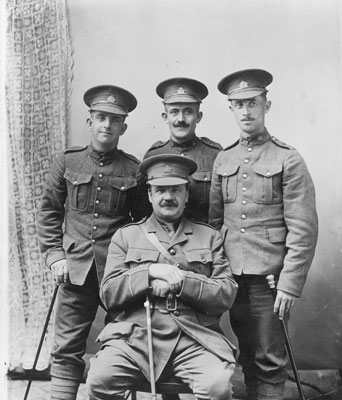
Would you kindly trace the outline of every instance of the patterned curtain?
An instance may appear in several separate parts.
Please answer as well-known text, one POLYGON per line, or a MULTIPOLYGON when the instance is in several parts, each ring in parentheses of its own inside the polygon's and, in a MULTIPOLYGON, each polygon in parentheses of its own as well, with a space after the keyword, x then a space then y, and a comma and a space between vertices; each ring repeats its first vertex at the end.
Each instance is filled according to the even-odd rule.
MULTIPOLYGON (((9 252, 8 295, 9 327, 8 360, 9 371, 21 366, 26 369, 31 369, 50 302, 53 289, 50 273, 43 264, 37 240, 37 214, 44 181, 54 155, 66 147, 70 104, 72 56, 68 27, 65 0, 7 0, 6 7, 7 16, 6 59, 6 89, 8 128, 8 175, 9 252)), ((50 324, 37 366, 38 370, 46 369, 49 365, 52 342, 52 322, 50 324)))

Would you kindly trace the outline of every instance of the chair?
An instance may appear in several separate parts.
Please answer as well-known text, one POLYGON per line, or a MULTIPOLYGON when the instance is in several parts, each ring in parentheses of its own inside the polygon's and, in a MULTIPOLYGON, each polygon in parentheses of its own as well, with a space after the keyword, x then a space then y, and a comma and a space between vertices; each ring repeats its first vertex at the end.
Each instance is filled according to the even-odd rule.
MULTIPOLYGON (((168 382, 156 383, 156 393, 159 394, 164 395, 187 394, 193 394, 192 390, 185 384, 178 381, 173 378, 168 382)), ((127 390, 131 391, 131 400, 137 400, 136 392, 151 393, 151 387, 149 381, 144 382, 133 386, 127 390)))

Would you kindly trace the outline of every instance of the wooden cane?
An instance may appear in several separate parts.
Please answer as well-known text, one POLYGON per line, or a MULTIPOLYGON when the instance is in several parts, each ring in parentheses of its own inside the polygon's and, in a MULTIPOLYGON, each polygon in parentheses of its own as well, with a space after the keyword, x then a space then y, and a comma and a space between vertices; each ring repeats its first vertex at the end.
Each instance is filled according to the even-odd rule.
MULTIPOLYGON (((286 325, 284 320, 279 320, 283 334, 285 339, 285 343, 287 351, 290 361, 294 375, 299 395, 301 400, 305 400, 305 397, 299 375, 291 345, 286 325)), ((266 279, 270 288, 271 289, 274 300, 276 299, 277 293, 276 284, 274 275, 267 275, 266 279)))
POLYGON ((33 365, 30 374, 28 382, 24 396, 24 400, 26 400, 28 397, 29 392, 33 378, 35 370, 38 360, 43 343, 48 326, 54 305, 58 290, 59 286, 57 285, 56 284, 53 294, 52 298, 48 312, 45 322, 40 340, 38 347, 33 365))
POLYGON ((147 330, 148 338, 148 347, 149 363, 150 375, 151 393, 152 399, 155 400, 157 396, 156 393, 155 379, 154 368, 153 345, 152 338, 152 327, 151 322, 150 303, 148 294, 147 294, 145 303, 144 304, 146 311, 147 330))

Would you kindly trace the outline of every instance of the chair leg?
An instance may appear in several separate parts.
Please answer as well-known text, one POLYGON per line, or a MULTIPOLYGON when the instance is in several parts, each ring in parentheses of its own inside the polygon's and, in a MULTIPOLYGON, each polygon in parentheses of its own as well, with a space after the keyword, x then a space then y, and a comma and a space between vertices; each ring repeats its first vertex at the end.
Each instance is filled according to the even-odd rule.
POLYGON ((137 400, 137 398, 136 391, 131 391, 131 400, 137 400))

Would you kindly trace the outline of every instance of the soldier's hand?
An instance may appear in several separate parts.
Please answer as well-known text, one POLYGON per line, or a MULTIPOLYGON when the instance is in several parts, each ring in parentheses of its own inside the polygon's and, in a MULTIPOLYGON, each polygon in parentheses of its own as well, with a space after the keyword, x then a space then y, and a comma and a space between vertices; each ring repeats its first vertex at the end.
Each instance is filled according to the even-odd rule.
POLYGON ((68 279, 68 269, 66 259, 64 259, 56 262, 51 265, 51 269, 53 278, 57 285, 59 285, 63 283, 66 283, 68 279))
POLYGON ((152 294, 155 296, 165 298, 170 290, 170 286, 166 281, 158 279, 153 279, 151 283, 152 294))
POLYGON ((149 268, 149 274, 150 278, 155 279, 160 279, 165 281, 169 284, 171 292, 176 293, 181 289, 183 280, 184 280, 184 272, 174 265, 159 263, 152 263, 149 268))
POLYGON ((279 319, 283 320, 285 313, 289 312, 293 305, 296 298, 297 297, 289 293, 285 292, 281 290, 277 290, 277 294, 276 299, 274 305, 274 313, 279 314, 279 319))

